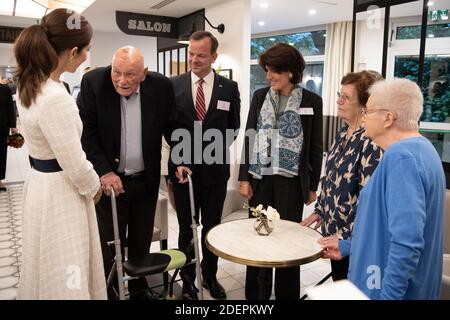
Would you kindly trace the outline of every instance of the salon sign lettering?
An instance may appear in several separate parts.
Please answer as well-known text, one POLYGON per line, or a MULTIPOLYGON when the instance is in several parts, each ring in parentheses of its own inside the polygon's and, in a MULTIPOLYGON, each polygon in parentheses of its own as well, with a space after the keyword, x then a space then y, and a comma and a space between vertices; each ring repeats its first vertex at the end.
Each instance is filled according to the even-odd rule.
POLYGON ((126 34, 171 38, 178 38, 178 19, 176 18, 135 13, 119 11, 116 11, 116 22, 120 30, 126 34))

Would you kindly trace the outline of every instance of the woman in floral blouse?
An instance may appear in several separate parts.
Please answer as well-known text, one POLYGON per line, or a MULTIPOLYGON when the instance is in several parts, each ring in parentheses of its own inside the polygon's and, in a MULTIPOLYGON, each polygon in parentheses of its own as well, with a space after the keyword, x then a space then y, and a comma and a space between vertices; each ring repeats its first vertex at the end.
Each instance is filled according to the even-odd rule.
MULTIPOLYGON (((383 78, 375 71, 362 71, 355 73, 348 73, 341 81, 341 89, 338 93, 338 115, 345 123, 337 135, 335 141, 328 154, 325 167, 325 175, 322 179, 322 188, 313 213, 300 224, 304 226, 309 226, 316 222, 315 228, 321 227, 321 231, 324 236, 336 236, 341 239, 346 239, 350 237, 355 219, 358 197, 360 192, 377 166, 382 156, 382 150, 371 140, 364 135, 364 130, 361 126, 362 109, 366 104, 369 96, 368 89, 376 81, 383 78)), ((332 275, 334 281, 347 278, 349 260, 348 257, 339 261, 331 261, 332 275)))

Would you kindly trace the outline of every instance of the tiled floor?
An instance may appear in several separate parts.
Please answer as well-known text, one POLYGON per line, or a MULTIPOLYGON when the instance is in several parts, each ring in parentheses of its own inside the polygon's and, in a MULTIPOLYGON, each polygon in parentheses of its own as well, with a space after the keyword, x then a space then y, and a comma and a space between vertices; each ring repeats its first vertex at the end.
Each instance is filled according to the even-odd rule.
POLYGON ((14 183, 8 185, 8 192, 0 192, 0 300, 9 299, 15 299, 17 293, 17 289, 19 277, 19 266, 21 262, 21 232, 22 198, 22 183, 14 183))
MULTIPOLYGON (((28 156, 26 146, 20 149, 8 149, 8 157, 6 179, 9 191, 0 193, 0 299, 15 299, 17 294, 17 288, 19 276, 19 266, 21 262, 21 232, 22 186, 29 170, 28 156)), ((244 291, 245 275, 245 266, 230 262, 219 258, 218 279, 227 292, 228 299, 245 299, 244 291)), ((325 260, 318 260, 312 263, 301 266, 301 295, 303 295, 306 288, 315 284, 330 272, 330 263, 325 260)), ((178 226, 175 211, 169 207, 168 221, 169 225, 169 248, 177 248, 178 226)), ((305 207, 304 216, 308 216, 312 209, 312 206, 305 207)), ((155 241, 152 245, 151 251, 159 250, 159 244, 155 241)), ((212 299, 207 291, 203 290, 205 299, 212 299)), ((228 215, 227 220, 245 217, 228 215)))
MULTIPOLYGON (((217 278, 226 290, 228 299, 239 300, 245 299, 245 291, 244 293, 246 266, 238 264, 219 258, 217 278)), ((300 276, 301 280, 301 297, 307 288, 316 284, 331 272, 329 260, 320 259, 311 263, 301 266, 300 276)), ((169 248, 177 248, 178 228, 176 213, 169 205, 168 224, 169 222, 169 240, 168 242, 169 248)), ((225 221, 244 218, 246 217, 239 214, 227 216, 225 221)), ((304 216, 308 216, 312 209, 312 205, 304 208, 304 216)), ((159 250, 159 244, 155 242, 152 243, 151 252, 159 250)), ((204 299, 212 299, 207 290, 204 290, 204 299)), ((271 299, 274 299, 274 290, 272 290, 272 295, 271 299)), ((331 282, 330 278, 326 283, 331 282)))

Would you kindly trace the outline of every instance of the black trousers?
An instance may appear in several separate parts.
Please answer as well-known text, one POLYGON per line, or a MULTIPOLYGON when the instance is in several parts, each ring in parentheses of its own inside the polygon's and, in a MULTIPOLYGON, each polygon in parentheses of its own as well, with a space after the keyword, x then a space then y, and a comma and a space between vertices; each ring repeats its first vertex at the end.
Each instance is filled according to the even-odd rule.
MULTIPOLYGON (((265 208, 269 205, 278 210, 281 219, 297 222, 301 222, 304 202, 298 177, 288 178, 281 176, 275 175, 273 176, 265 176, 259 182, 253 193, 253 197, 249 201, 250 206, 255 207, 261 203, 265 208)), ((272 287, 272 280, 273 268, 267 268, 247 267, 245 291, 246 299, 253 300, 269 300, 271 295, 272 287)), ((286 299, 300 299, 300 267, 291 267, 289 268, 275 268, 275 295, 277 300, 286 299)), ((253 217, 250 212, 249 217, 253 217)))
POLYGON ((0 180, 4 180, 6 172, 7 150, 7 146, 6 139, 8 136, 10 128, 6 127, 0 127, 0 180))
POLYGON ((332 279, 335 281, 347 279, 348 272, 349 266, 349 255, 341 260, 337 261, 331 260, 332 279))
MULTIPOLYGON (((153 231, 155 212, 158 192, 152 192, 147 186, 143 177, 134 179, 126 178, 122 178, 122 182, 125 192, 116 198, 120 239, 122 245, 127 242, 128 248, 128 258, 137 257, 149 253, 153 231), (128 227, 128 238, 127 235, 127 225, 128 227)), ((107 245, 107 242, 114 240, 113 224, 110 197, 103 195, 96 208, 104 264, 105 276, 107 277, 113 265, 114 257, 107 245)), ((130 295, 146 290, 148 287, 145 279, 137 279, 135 280, 130 280, 128 284, 130 295)), ((114 293, 108 289, 108 297, 113 299, 114 293)))
MULTIPOLYGON (((215 277, 218 269, 218 257, 207 249, 205 242, 205 238, 208 231, 215 226, 220 224, 224 202, 226 197, 227 183, 223 183, 211 186, 203 186, 193 175, 194 198, 195 204, 196 220, 203 225, 201 239, 203 258, 201 262, 202 273, 203 277, 207 279, 215 277), (201 220, 198 220, 200 211, 201 220)), ((173 183, 173 191, 179 226, 179 235, 178 242, 179 248, 183 250, 187 249, 193 237, 191 225, 191 211, 189 199, 189 188, 188 184, 181 184, 175 181, 173 183)), ((183 268, 182 276, 188 276, 192 282, 195 278, 195 265, 190 265, 183 268)))

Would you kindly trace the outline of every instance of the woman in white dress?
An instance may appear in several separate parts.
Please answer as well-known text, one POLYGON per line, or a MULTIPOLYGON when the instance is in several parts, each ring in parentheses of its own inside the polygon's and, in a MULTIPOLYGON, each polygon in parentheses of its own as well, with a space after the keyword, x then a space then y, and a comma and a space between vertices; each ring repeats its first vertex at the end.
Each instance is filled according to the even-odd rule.
POLYGON ((103 264, 94 203, 101 195, 99 178, 83 152, 80 140, 82 129, 82 125, 75 102, 67 92, 59 77, 64 72, 74 72, 87 57, 92 36, 92 28, 84 17, 65 9, 58 9, 43 17, 41 24, 28 27, 19 36, 14 49, 18 67, 16 77, 18 84, 18 108, 25 141, 29 150, 32 168, 24 188, 22 265, 20 275, 18 299, 106 299, 106 288, 103 270, 103 264))

